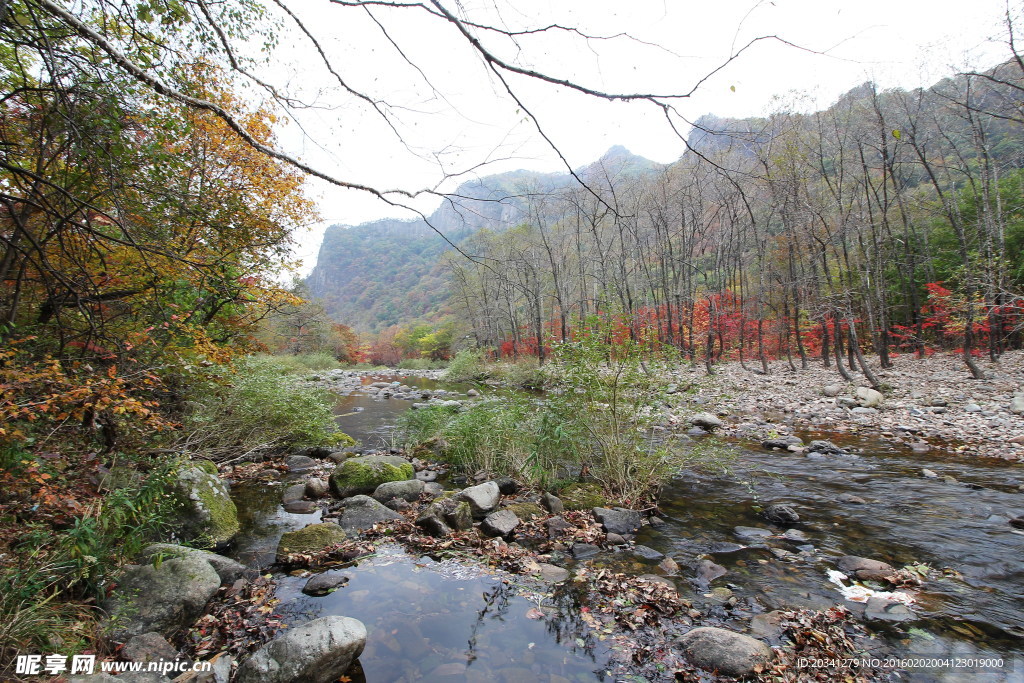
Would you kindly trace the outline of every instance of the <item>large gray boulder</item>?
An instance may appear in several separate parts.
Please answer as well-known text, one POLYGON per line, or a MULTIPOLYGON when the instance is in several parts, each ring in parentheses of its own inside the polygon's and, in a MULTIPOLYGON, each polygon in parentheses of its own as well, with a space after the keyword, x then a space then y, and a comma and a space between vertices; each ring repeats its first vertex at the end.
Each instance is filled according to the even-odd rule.
POLYGON ((328 616, 314 620, 296 628, 287 629, 241 663, 236 678, 236 683, 331 683, 344 674, 363 650, 367 635, 365 627, 359 620, 340 616, 328 616))
POLYGON ((497 507, 501 497, 500 489, 497 483, 492 480, 475 486, 469 487, 456 494, 455 499, 459 501, 464 501, 469 503, 473 516, 477 518, 482 518, 497 507))
POLYGON ((711 432, 723 426, 724 425, 723 421, 713 414, 708 412, 702 412, 692 417, 690 421, 692 425, 703 429, 707 431, 711 432))
POLYGON ((344 510, 339 520, 340 525, 346 532, 357 533, 369 529, 378 523, 404 519, 401 515, 368 496, 358 495, 346 499, 344 510))
POLYGON ((125 642, 132 637, 151 632, 166 635, 172 631, 189 626, 200 616, 207 603, 217 591, 221 583, 221 579, 210 563, 200 556, 192 554, 164 561, 157 565, 129 565, 118 579, 110 597, 100 605, 108 615, 104 628, 108 636, 116 642, 125 642))
POLYGON ((417 502, 424 489, 425 485, 423 481, 416 479, 409 480, 386 482, 378 486, 373 494, 373 498, 383 503, 387 502, 393 498, 399 498, 410 502, 417 502))
POLYGON ((203 546, 210 547, 226 543, 240 530, 236 506, 230 497, 227 485, 218 475, 212 463, 206 463, 199 466, 186 468, 177 473, 174 489, 181 504, 180 532, 184 536, 203 546))
POLYGON ((636 533, 642 523, 643 517, 639 512, 622 508, 611 509, 599 507, 595 507, 592 512, 594 516, 603 526, 606 532, 622 535, 628 535, 636 533))
POLYGON ((410 462, 400 456, 378 455, 351 457, 342 463, 330 474, 329 481, 331 489, 340 499, 355 495, 373 493, 379 485, 387 482, 414 479, 414 468, 410 462))
POLYGON ((187 556, 197 556, 209 562, 218 575, 222 583, 232 583, 243 576, 247 569, 244 565, 224 556, 211 552, 168 543, 155 543, 145 547, 138 558, 140 564, 151 564, 157 561, 187 556))
POLYGON ((481 530, 489 536, 504 537, 508 537, 512 532, 521 522, 514 512, 506 508, 491 513, 486 516, 481 525, 481 530))
POLYGON ((723 629, 711 627, 702 627, 691 630, 679 638, 678 643, 688 661, 706 670, 737 677, 751 675, 757 665, 765 663, 771 656, 771 649, 763 642, 748 636, 723 629))

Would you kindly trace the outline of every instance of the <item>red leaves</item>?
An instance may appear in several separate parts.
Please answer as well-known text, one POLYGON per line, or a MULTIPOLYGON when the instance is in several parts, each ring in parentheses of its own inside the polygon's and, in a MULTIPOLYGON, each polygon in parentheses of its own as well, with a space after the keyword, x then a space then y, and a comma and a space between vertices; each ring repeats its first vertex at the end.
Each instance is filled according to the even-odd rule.
POLYGON ((278 601, 274 596, 277 584, 267 575, 252 580, 240 579, 229 587, 222 587, 207 612, 184 637, 183 650, 194 659, 207 659, 212 653, 228 652, 236 656, 251 652, 270 639, 285 625, 280 622, 280 617, 273 613, 278 601))

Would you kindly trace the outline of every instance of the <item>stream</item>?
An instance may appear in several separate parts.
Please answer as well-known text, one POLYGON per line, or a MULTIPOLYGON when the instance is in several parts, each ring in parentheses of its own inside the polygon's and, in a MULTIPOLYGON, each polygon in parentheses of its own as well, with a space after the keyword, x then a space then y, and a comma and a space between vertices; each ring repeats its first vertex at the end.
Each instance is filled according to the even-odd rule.
MULTIPOLYGON (((683 569, 673 579, 681 595, 718 616, 720 624, 745 633, 752 615, 778 609, 824 609, 840 603, 861 616, 865 605, 844 600, 826 573, 841 555, 853 555, 884 560, 898 567, 923 562, 933 570, 912 608, 918 618, 909 622, 870 621, 878 642, 873 657, 1002 661, 997 667, 905 667, 890 680, 949 682, 960 681, 1024 682, 1024 534, 1008 525, 1008 519, 1024 515, 1021 468, 1004 462, 911 452, 884 442, 817 433, 798 435, 805 439, 826 438, 858 454, 815 458, 740 447, 727 475, 683 474, 665 488, 659 501, 664 527, 644 527, 635 541, 673 557, 683 569), (790 503, 801 515, 793 538, 739 539, 735 527, 775 528, 756 515, 755 505, 790 503), (704 556, 728 570, 709 587, 693 582, 695 560, 704 556), (737 599, 732 609, 715 611, 727 594, 737 599), (923 478, 922 467, 940 476, 923 478)), ((410 555, 398 546, 383 545, 375 555, 339 572, 351 578, 346 586, 322 598, 300 593, 307 578, 278 573, 278 613, 292 626, 329 614, 361 619, 370 633, 352 680, 379 683, 420 680, 564 683, 571 681, 617 680, 608 667, 616 648, 626 647, 619 639, 588 636, 578 598, 567 588, 553 591, 515 584, 518 578, 457 563, 410 555)), ((235 559, 262 569, 271 566, 280 534, 319 521, 319 514, 289 514, 280 506, 280 483, 248 482, 232 489, 243 527, 232 550, 235 559)), ((412 405, 409 400, 380 400, 358 390, 339 398, 336 411, 339 426, 367 448, 388 447, 397 418, 412 405)), ((465 392, 469 387, 413 377, 382 375, 362 378, 363 384, 395 380, 416 388, 465 392)), ((593 562, 638 575, 654 570, 631 556, 608 552, 593 562)))

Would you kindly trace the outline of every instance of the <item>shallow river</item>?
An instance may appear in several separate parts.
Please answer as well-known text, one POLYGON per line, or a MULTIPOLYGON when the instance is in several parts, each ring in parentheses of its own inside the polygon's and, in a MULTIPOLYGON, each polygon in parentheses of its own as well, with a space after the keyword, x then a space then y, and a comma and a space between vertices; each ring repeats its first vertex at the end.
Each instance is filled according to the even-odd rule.
MULTIPOLYGON (((952 667, 904 672, 892 680, 1024 682, 1024 535, 1007 524, 1009 518, 1024 516, 1024 494, 1016 489, 1024 479, 1020 465, 909 452, 884 443, 804 433, 803 438, 828 438, 861 454, 817 459, 740 448, 727 476, 684 475, 673 482, 660 497, 661 516, 668 524, 656 530, 645 526, 636 540, 675 558, 683 569, 674 579, 682 595, 721 617, 720 622, 745 631, 745 618, 761 611, 802 607, 821 609, 838 603, 863 613, 863 604, 845 602, 826 574, 838 556, 850 554, 885 560, 897 566, 924 562, 934 570, 913 607, 920 619, 894 624, 871 622, 879 643, 873 655, 909 658, 990 658, 1003 660, 1003 667, 984 672, 952 667), (743 546, 733 532, 736 526, 773 528, 757 516, 752 507, 780 502, 796 507, 804 540, 769 539, 764 545, 743 546), (729 571, 710 587, 728 587, 739 601, 735 610, 714 612, 717 598, 692 579, 696 557, 706 556, 729 571), (843 493, 863 498, 865 505, 839 502, 843 493), (922 477, 925 466, 940 477, 922 477)), ((346 587, 319 599, 300 593, 306 578, 279 576, 279 612, 291 626, 331 613, 359 618, 370 632, 355 680, 383 683, 418 680, 564 683, 568 681, 615 680, 606 667, 612 649, 622 644, 585 634, 576 597, 567 591, 550 594, 509 583, 509 578, 409 555, 397 547, 384 546, 377 555, 341 572, 351 578, 346 587)), ((290 514, 281 509, 279 484, 251 483, 234 489, 243 527, 233 553, 250 566, 270 566, 281 533, 317 521, 319 516, 290 514)), ((368 447, 388 446, 395 421, 411 404, 403 400, 377 400, 359 392, 339 399, 336 411, 341 428, 368 447)), ((647 574, 653 568, 613 555, 597 559, 618 569, 647 574)), ((405 384, 422 388, 467 389, 416 378, 402 378, 405 384)), ((383 376, 363 379, 365 384, 398 377, 383 376)))

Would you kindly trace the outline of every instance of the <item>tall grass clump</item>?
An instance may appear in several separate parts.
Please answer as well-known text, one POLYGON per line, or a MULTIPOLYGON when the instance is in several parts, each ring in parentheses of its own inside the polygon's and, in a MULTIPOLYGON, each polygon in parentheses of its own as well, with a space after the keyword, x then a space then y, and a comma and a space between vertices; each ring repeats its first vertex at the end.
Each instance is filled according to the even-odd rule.
POLYGON ((279 356, 251 356, 238 361, 232 371, 225 376, 194 386, 183 420, 183 438, 180 445, 183 449, 219 461, 228 459, 239 460, 256 453, 301 447, 352 443, 351 439, 337 429, 332 411, 333 400, 329 392, 309 385, 283 369, 279 356))
POLYGON ((490 377, 482 353, 471 349, 465 349, 458 352, 451 360, 445 374, 445 379, 454 382, 467 382, 482 381, 490 377))

